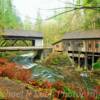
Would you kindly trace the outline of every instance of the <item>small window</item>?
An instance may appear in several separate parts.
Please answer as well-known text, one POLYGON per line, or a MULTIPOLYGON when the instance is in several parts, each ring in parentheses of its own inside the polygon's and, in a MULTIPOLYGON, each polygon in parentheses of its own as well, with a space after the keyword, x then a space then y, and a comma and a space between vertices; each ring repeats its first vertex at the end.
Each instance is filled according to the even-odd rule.
POLYGON ((95 47, 98 48, 100 47, 100 44, 96 43, 95 47))

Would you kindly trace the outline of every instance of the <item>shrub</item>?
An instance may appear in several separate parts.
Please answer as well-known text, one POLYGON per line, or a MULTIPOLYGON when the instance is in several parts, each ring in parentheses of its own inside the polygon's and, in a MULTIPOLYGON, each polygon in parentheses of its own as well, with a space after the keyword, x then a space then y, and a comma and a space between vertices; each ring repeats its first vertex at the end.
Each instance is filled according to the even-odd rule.
POLYGON ((8 61, 8 60, 4 58, 0 58, 0 65, 6 64, 8 61))
MULTIPOLYGON (((2 76, 6 76, 12 79, 15 78, 13 79, 18 79, 24 81, 28 81, 29 80, 31 76, 31 72, 29 70, 20 68, 21 67, 16 67, 16 63, 10 62, 6 59, 4 58, 0 58, 0 75, 2 76)), ((20 66, 19 64, 18 66, 20 66)))
POLYGON ((31 72, 29 70, 25 69, 16 69, 16 71, 14 77, 16 79, 24 81, 28 81, 31 77, 31 72))
POLYGON ((4 93, 0 91, 0 100, 4 100, 5 96, 4 93))
POLYGON ((5 76, 6 76, 12 79, 16 79, 24 81, 28 81, 29 80, 31 76, 31 72, 29 70, 17 68, 15 67, 11 68, 13 67, 6 67, 3 72, 2 75, 5 76))
POLYGON ((53 52, 55 53, 51 53, 45 60, 44 58, 43 64, 48 65, 60 65, 58 66, 63 65, 71 66, 72 64, 71 60, 70 59, 67 54, 68 53, 57 52, 53 52))
POLYGON ((93 64, 94 71, 95 70, 96 70, 100 69, 100 58, 99 58, 96 63, 93 64))

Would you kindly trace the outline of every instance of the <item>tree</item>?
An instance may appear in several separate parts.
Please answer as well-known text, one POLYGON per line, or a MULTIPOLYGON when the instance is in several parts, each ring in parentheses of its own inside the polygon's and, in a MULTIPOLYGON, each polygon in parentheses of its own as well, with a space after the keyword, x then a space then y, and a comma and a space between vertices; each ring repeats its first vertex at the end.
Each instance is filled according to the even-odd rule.
POLYGON ((35 31, 40 32, 42 31, 42 20, 40 12, 40 8, 37 13, 37 16, 34 29, 35 31))
MULTIPOLYGON (((95 9, 94 10, 92 9, 85 9, 83 10, 84 22, 84 29, 86 30, 87 29, 91 29, 100 28, 100 8, 95 9)), ((82 2, 80 2, 80 5, 85 6, 93 7, 97 7, 100 6, 100 1, 98 0, 82 0, 82 2)), ((80 0, 77 0, 78 2, 78 4, 80 0)))
POLYGON ((29 16, 26 16, 24 21, 23 24, 23 29, 28 30, 32 30, 33 28, 32 29, 33 26, 29 16))
POLYGON ((64 7, 61 11, 61 7, 59 12, 59 8, 57 9, 48 9, 51 10, 56 11, 55 15, 47 19, 49 19, 50 20, 45 22, 47 23, 43 23, 43 32, 45 33, 44 37, 45 35, 45 42, 47 45, 58 40, 62 37, 64 33, 69 32, 70 35, 70 32, 77 31, 82 31, 91 29, 100 28, 100 0, 76 0, 72 1, 76 3, 71 4, 67 3, 69 4, 66 3, 66 7, 64 7), (96 8, 97 6, 99 8, 96 8), (86 8, 89 7, 91 8, 86 8), (95 8, 93 8, 94 6, 95 8), (52 37, 53 35, 53 39, 52 37))
POLYGON ((5 28, 12 28, 14 29, 18 28, 16 29, 20 28, 21 24, 21 21, 19 16, 17 16, 16 11, 12 4, 12 0, 0 0, 0 28, 4 29, 5 28))

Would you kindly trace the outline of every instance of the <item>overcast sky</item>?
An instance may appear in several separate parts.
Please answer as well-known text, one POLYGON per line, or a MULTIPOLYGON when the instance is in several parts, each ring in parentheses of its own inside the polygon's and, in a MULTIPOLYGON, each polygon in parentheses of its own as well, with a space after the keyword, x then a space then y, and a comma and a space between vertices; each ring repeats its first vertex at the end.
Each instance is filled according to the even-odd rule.
MULTIPOLYGON (((53 8, 64 7, 65 5, 62 1, 72 2, 74 0, 13 0, 13 4, 15 7, 17 11, 17 12, 21 17, 23 19, 26 17, 24 16, 28 16, 33 20, 36 18, 38 9, 40 8, 43 9, 48 9, 53 8)), ((54 13, 54 11, 51 11, 41 10, 41 15, 43 19, 44 19, 53 15, 54 13)))

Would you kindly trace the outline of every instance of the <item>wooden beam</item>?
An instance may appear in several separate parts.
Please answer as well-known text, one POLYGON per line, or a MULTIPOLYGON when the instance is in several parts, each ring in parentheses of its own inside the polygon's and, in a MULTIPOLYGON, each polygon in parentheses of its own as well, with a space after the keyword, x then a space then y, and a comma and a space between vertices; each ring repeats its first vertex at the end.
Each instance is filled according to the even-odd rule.
POLYGON ((14 40, 14 42, 10 45, 13 46, 14 46, 17 41, 18 40, 14 40))
POLYGON ((88 64, 87 59, 87 55, 88 45, 88 41, 85 41, 85 50, 86 48, 85 57, 85 66, 86 68, 88 64))
POLYGON ((1 44, 0 46, 2 46, 0 47, 4 46, 4 44, 5 44, 7 40, 4 40, 1 44))
POLYGON ((27 44, 26 40, 22 40, 25 45, 28 46, 28 42, 27 44))
POLYGON ((93 70, 94 58, 94 52, 92 55, 92 68, 93 70))
POLYGON ((51 49, 51 47, 34 47, 30 46, 32 47, 0 47, 0 51, 17 51, 21 50, 23 51, 27 51, 30 50, 28 51, 33 50, 40 50, 47 49, 51 49))
POLYGON ((4 41, 5 40, 0 40, 0 47, 4 41))
POLYGON ((78 64, 80 67, 80 50, 79 48, 78 55, 78 64))

